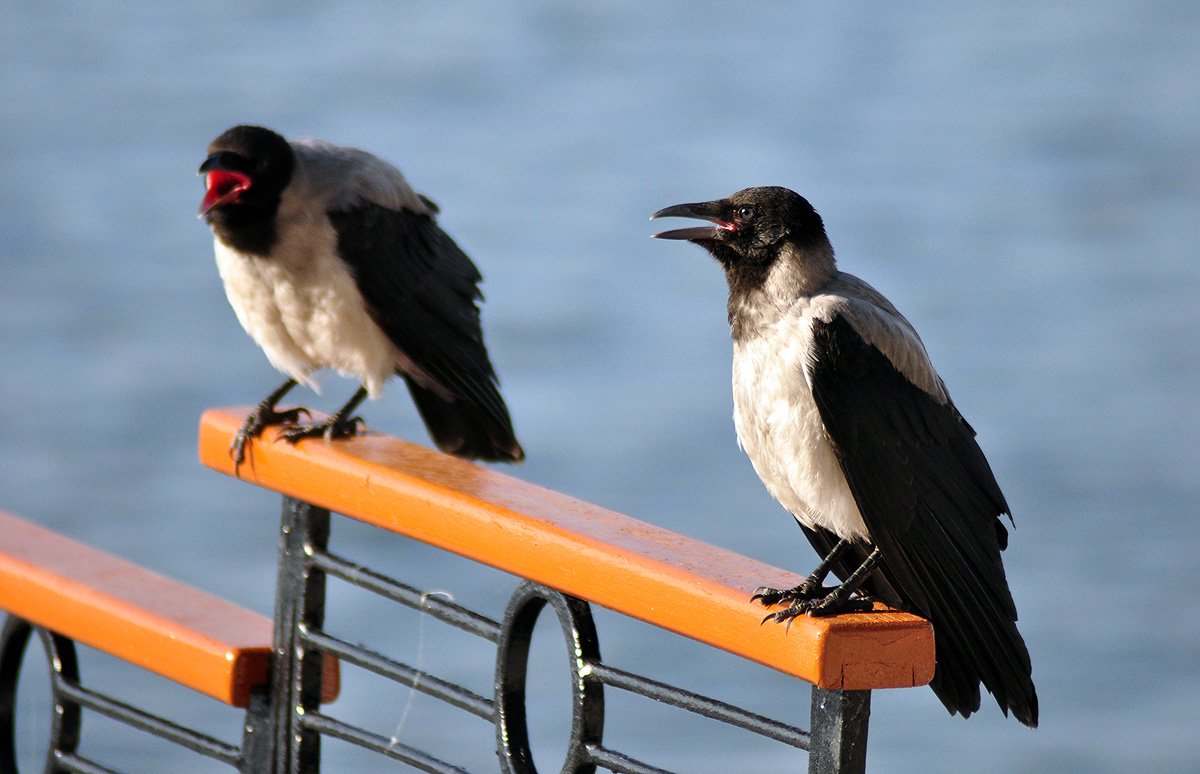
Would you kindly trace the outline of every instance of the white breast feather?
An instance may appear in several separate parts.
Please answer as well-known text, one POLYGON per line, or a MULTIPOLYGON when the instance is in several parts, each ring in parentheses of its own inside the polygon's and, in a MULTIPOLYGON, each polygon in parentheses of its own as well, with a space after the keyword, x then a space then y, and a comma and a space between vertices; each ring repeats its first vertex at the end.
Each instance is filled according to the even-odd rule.
POLYGON ((747 341, 735 342, 733 362, 734 420, 738 439, 768 491, 804 526, 825 528, 842 537, 869 540, 869 534, 827 437, 808 380, 807 358, 812 342, 813 307, 806 299, 747 341))
POLYGON ((319 393, 319 386, 312 374, 324 366, 361 381, 373 399, 379 397, 384 381, 395 371, 400 356, 388 338, 369 316, 354 281, 345 265, 331 253, 334 240, 331 225, 329 231, 326 239, 312 239, 310 230, 280 228, 280 234, 294 234, 278 242, 270 259, 244 255, 215 240, 216 261, 230 303, 243 327, 262 349, 273 366, 319 393))
POLYGON ((272 248, 270 259, 241 254, 215 239, 216 260, 229 300, 244 328, 264 351, 273 366, 319 393, 313 374, 324 366, 361 381, 373 399, 380 396, 384 381, 399 368, 429 389, 445 390, 397 347, 371 318, 349 269, 336 255, 337 236, 326 214, 328 210, 352 207, 366 200, 393 209, 430 212, 423 201, 413 192, 398 169, 368 153, 306 138, 292 143, 297 165, 277 211, 276 227, 279 240, 272 248))
POLYGON ((814 321, 830 322, 836 315, 846 318, 867 343, 877 348, 906 378, 942 404, 950 399, 913 327, 882 294, 857 277, 839 271, 824 280, 810 273, 821 264, 800 256, 778 261, 759 290, 732 300, 740 331, 734 342, 733 373, 734 420, 739 441, 769 492, 805 526, 824 528, 841 537, 869 540, 870 535, 827 435, 812 393, 810 362, 814 321))

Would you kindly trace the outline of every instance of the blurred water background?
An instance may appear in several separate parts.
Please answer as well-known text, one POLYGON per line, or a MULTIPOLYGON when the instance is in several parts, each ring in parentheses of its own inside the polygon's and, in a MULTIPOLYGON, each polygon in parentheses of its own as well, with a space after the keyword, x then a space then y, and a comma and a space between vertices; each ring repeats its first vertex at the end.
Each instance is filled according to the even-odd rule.
MULTIPOLYGON (((0 507, 266 613, 273 594, 278 498, 206 470, 195 461, 195 423, 204 407, 255 403, 280 381, 228 310, 213 263, 209 232, 194 216, 203 188, 194 173, 208 141, 228 126, 246 121, 367 148, 402 167, 415 187, 442 204, 442 223, 484 270, 486 336, 529 459, 515 475, 788 569, 806 571, 816 559, 788 516, 766 495, 733 439, 723 277, 698 247, 650 241, 647 215, 666 204, 717 197, 749 185, 784 184, 808 196, 822 213, 843 266, 885 291, 918 327, 960 407, 974 425, 1015 511, 1016 529, 1006 561, 1042 700, 1042 728, 1028 731, 989 705, 969 721, 949 717, 927 689, 875 693, 869 758, 873 772, 1200 771, 1200 575, 1198 571, 1200 298, 1200 6, 1193 2, 819 4, 376 2, 69 3, 51 0, 0 5, 0 507)), ((771 671, 722 659, 599 610, 605 658, 807 725, 807 690, 771 671)), ((683 771, 769 772, 804 767, 793 751, 615 698, 607 737, 614 745, 683 771)), ((350 675, 336 711, 477 771, 495 770, 490 727, 350 675)), ((374 646, 485 690, 492 670, 487 650, 335 588, 333 621, 374 646)), ((507 577, 339 522, 335 549, 498 614, 515 583, 507 577)), ((83 746, 138 772, 207 771, 206 765, 89 718, 83 746)), ((84 679, 117 681, 123 696, 147 703, 177 702, 184 719, 238 732, 214 703, 97 658, 84 679)), ((406 395, 398 385, 364 411, 372 428, 428 442, 406 395)), ((554 770, 564 702, 550 674, 532 721, 544 770, 554 770)), ((328 772, 396 770, 330 741, 328 772)), ((297 393, 310 406, 335 409, 355 386, 330 374, 323 398, 297 393)), ((561 661, 555 630, 534 644, 561 661)))

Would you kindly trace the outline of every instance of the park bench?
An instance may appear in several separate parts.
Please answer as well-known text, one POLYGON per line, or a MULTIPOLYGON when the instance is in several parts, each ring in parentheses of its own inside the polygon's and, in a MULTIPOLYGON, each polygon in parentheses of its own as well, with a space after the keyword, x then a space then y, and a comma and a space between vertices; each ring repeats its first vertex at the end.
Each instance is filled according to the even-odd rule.
MULTIPOLYGON (((754 587, 764 583, 785 587, 802 580, 794 574, 468 462, 376 432, 339 442, 274 443, 270 428, 237 473, 244 481, 284 495, 275 621, 10 516, 0 517, 0 606, 10 613, 10 629, 32 625, 49 643, 80 641, 247 711, 246 734, 241 748, 215 741, 128 707, 116 707, 142 726, 164 724, 180 743, 246 771, 317 772, 322 739, 337 739, 426 771, 462 771, 453 763, 342 720, 324 707, 337 693, 339 664, 349 664, 423 693, 493 724, 500 769, 532 771, 524 702, 529 643, 541 610, 551 610, 560 622, 571 659, 573 719, 563 771, 662 772, 604 743, 604 690, 631 692, 809 751, 809 771, 851 772, 864 770, 871 689, 925 685, 934 669, 932 629, 920 618, 890 610, 815 619, 801 616, 791 627, 759 625, 763 610, 748 602, 754 587), (804 680, 812 686, 808 730, 763 716, 600 660, 593 604, 804 680), (339 579, 496 644, 494 693, 489 697, 390 658, 324 628, 326 577, 339 579), (329 550, 332 513, 402 535, 517 576, 520 583, 499 620, 425 592, 329 550)), ((199 452, 203 465, 234 476, 228 447, 247 410, 215 408, 201 418, 199 452)), ((55 679, 56 700, 112 712, 107 699, 78 687, 76 676, 55 679)), ((8 690, 28 633, 6 633, 1 686, 8 690)), ((77 758, 78 722, 71 734, 56 729, 60 760, 77 758)))

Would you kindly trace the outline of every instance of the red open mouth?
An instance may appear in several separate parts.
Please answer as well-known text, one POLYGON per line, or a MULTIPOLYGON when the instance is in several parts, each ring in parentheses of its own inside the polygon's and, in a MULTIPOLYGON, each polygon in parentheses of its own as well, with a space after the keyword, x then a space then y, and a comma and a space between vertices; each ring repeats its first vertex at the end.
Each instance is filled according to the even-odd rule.
POLYGON ((201 217, 215 207, 236 201, 241 193, 251 187, 251 179, 246 175, 236 171, 225 169, 211 169, 206 172, 206 193, 202 201, 199 212, 201 217))

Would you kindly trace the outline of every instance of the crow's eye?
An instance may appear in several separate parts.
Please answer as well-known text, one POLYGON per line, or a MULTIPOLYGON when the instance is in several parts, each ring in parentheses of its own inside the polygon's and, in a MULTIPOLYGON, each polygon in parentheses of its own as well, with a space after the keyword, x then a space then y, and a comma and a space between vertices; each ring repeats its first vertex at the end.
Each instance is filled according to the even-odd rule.
POLYGON ((744 222, 752 221, 756 215, 756 211, 754 207, 750 206, 742 206, 736 212, 738 219, 744 222))

